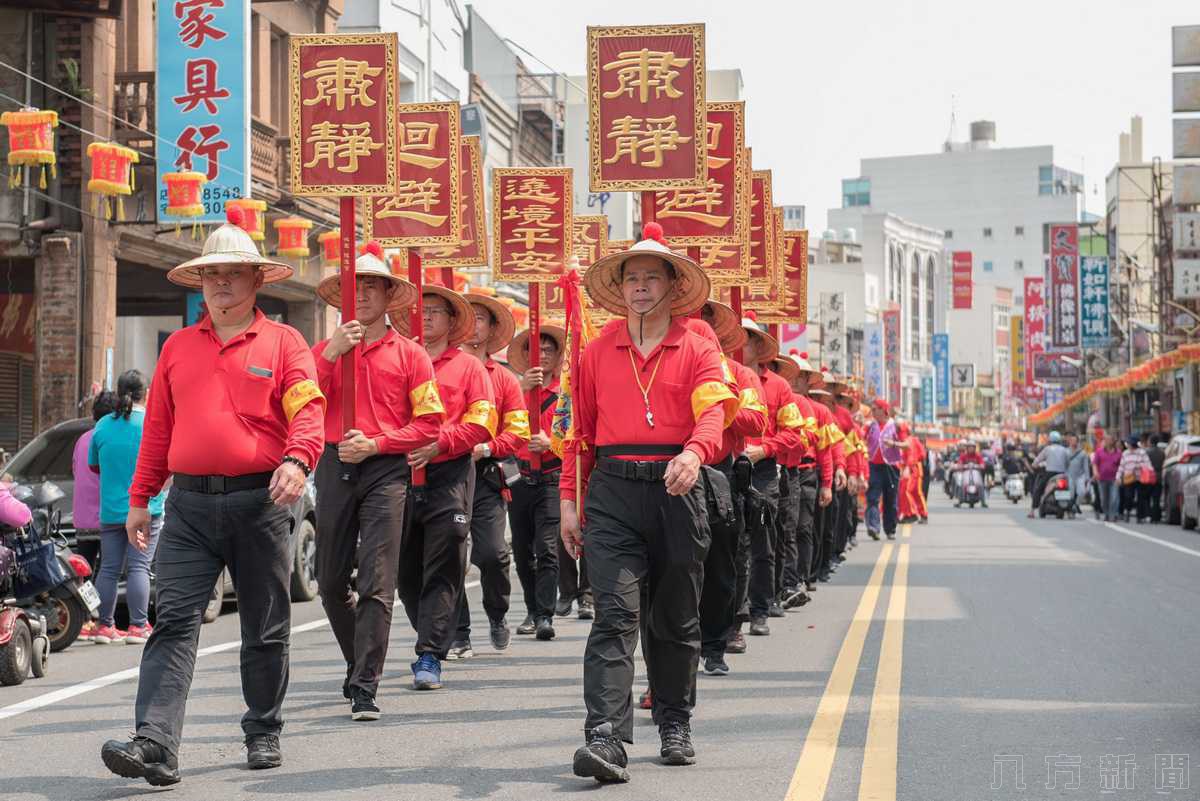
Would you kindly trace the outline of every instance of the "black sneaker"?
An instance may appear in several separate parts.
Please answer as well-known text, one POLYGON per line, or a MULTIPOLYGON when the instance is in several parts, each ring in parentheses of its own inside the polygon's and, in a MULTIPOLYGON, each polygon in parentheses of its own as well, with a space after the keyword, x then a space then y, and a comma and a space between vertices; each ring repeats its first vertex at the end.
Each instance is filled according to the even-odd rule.
POLYGON ((895 536, 896 536, 894 532, 890 533, 887 533, 886 536, 888 540, 895 540, 895 536))
POLYGON ((660 755, 664 764, 676 766, 694 764, 695 760, 695 751, 691 740, 689 724, 673 722, 664 724, 659 727, 661 743, 660 755))
POLYGON ((739 631, 732 634, 728 639, 726 645, 726 654, 744 654, 747 650, 747 644, 744 635, 739 631))
POLYGON ((536 630, 536 625, 531 616, 527 616, 521 624, 517 627, 516 632, 519 635, 533 635, 536 630))
POLYGON ((343 683, 342 688, 342 695, 347 700, 352 700, 353 696, 350 684, 350 679, 353 672, 353 666, 348 664, 346 678, 343 683))
POLYGON ((363 688, 353 688, 352 720, 359 721, 375 721, 380 719, 381 713, 376 703, 374 695, 363 688))
POLYGON ((707 675, 714 676, 720 676, 727 675, 730 670, 722 655, 714 655, 705 658, 704 665, 704 671, 707 675))
POLYGON ((101 751, 101 757, 104 764, 112 773, 125 778, 144 778, 151 786, 168 786, 181 782, 177 758, 161 745, 143 737, 135 736, 125 742, 110 740, 104 744, 101 751))
POLYGON ((767 636, 771 633, 765 617, 757 617, 752 619, 749 629, 749 633, 754 636, 767 636))
POLYGON ((511 631, 505 619, 501 619, 490 623, 490 638, 493 648, 497 651, 504 651, 509 647, 511 636, 511 631))
POLYGON ((768 616, 774 618, 781 618, 786 616, 786 613, 782 605, 776 600, 771 603, 768 610, 768 616))
POLYGON ((574 599, 570 598, 562 598, 557 603, 555 609, 555 615, 559 617, 565 617, 570 616, 574 599))
POLYGON ((473 650, 469 639, 464 640, 457 640, 452 643, 447 652, 446 660, 465 660, 473 657, 473 650))
POLYGON ((249 769, 254 770, 275 768, 281 766, 282 760, 279 737, 272 734, 255 734, 245 737, 245 746, 247 750, 247 764, 249 769))
POLYGON ((817 591, 817 586, 815 582, 811 581, 805 581, 805 587, 807 592, 812 593, 817 591))
POLYGON ((792 588, 785 591, 783 599, 783 605, 784 609, 791 609, 803 606, 809 602, 810 598, 803 588, 792 588))
POLYGON ((586 598, 581 598, 578 603, 578 611, 577 618, 580 620, 590 620, 594 619, 594 607, 592 601, 586 598))
POLYGON ((578 777, 591 777, 602 783, 617 782, 621 783, 628 782, 630 778, 627 768, 628 760, 623 743, 614 735, 611 723, 604 723, 588 732, 586 744, 575 751, 573 762, 573 772, 578 777))
POLYGON ((536 625, 536 636, 539 641, 548 641, 554 639, 556 635, 551 619, 547 617, 539 620, 536 625))

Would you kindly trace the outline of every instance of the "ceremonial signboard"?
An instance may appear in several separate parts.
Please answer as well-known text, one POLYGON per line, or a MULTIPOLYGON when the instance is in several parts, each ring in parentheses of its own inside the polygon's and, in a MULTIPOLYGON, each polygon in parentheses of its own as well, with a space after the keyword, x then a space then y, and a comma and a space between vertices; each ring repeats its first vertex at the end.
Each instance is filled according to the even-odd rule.
POLYGON ((655 220, 662 225, 666 237, 673 246, 702 244, 735 246, 746 240, 749 223, 749 181, 744 142, 744 103, 740 102, 706 103, 706 124, 707 182, 703 188, 669 190, 655 192, 655 220))
POLYGON ((522 168, 494 168, 492 172, 492 264, 494 277, 498 281, 548 282, 557 280, 573 252, 572 176, 570 168, 522 168))
POLYGON ((608 240, 606 247, 603 250, 603 255, 607 255, 624 251, 629 249, 635 244, 635 240, 630 239, 624 240, 608 240))
POLYGON ((588 65, 590 192, 656 190, 668 188, 704 188, 706 183, 704 24, 588 28, 588 65))
MULTIPOLYGON (((783 302, 783 287, 784 268, 782 248, 782 239, 784 231, 782 207, 772 208, 768 206, 764 229, 765 251, 768 261, 756 278, 752 267, 751 282, 747 291, 743 297, 743 308, 754 309, 761 314, 778 315, 780 307, 783 302)), ((767 186, 769 192, 769 180, 767 186)))
POLYGON ((606 253, 606 248, 608 244, 608 223, 606 215, 586 215, 573 217, 573 254, 578 260, 581 273, 589 267, 599 258, 606 253))
MULTIPOLYGON (((776 292, 772 295, 774 302, 773 309, 760 312, 759 317, 762 322, 807 325, 808 320, 807 295, 808 261, 808 232, 804 230, 784 231, 780 220, 779 252, 782 269, 782 280, 776 292)), ((753 295, 750 303, 756 303, 753 295)), ((842 372, 840 368, 833 372, 842 372)), ((761 308, 754 304, 753 308, 761 308)))
POLYGON ((749 213, 750 229, 748 252, 748 284, 751 291, 767 291, 770 287, 772 278, 771 269, 776 257, 774 246, 774 227, 771 218, 773 200, 771 174, 770 170, 754 170, 752 174, 752 184, 749 213))
POLYGON ((459 245, 427 248, 422 251, 422 264, 428 267, 454 267, 487 265, 488 259, 484 188, 479 136, 463 136, 460 141, 459 158, 460 192, 461 190, 459 245))
POLYGON ((883 347, 884 381, 888 402, 898 408, 901 402, 901 317, 899 308, 884 310, 881 315, 883 326, 883 347))
POLYGON ((734 245, 701 245, 689 247, 687 251, 690 257, 698 263, 705 272, 713 286, 744 286, 747 282, 749 275, 748 259, 742 256, 748 249, 746 243, 734 245))
POLYGON ((297 196, 382 196, 396 193, 398 177, 396 116, 397 36, 394 32, 373 34, 291 34, 289 43, 291 166, 291 193, 297 196))
POLYGON ((375 239, 385 246, 404 247, 437 245, 456 246, 460 244, 461 218, 461 195, 459 109, 457 102, 404 104, 399 106, 395 122, 398 138, 398 183, 395 192, 389 196, 372 198, 369 202, 369 213, 365 214, 365 235, 368 240, 375 239))

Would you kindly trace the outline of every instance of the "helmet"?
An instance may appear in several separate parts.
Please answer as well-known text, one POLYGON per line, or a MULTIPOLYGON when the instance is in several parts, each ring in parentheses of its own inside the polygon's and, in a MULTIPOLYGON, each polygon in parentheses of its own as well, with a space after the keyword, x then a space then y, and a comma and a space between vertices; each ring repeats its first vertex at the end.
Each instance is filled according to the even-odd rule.
POLYGON ((1049 442, 1055 444, 1060 443, 1062 438, 1060 432, 1054 430, 1049 433, 1049 442))

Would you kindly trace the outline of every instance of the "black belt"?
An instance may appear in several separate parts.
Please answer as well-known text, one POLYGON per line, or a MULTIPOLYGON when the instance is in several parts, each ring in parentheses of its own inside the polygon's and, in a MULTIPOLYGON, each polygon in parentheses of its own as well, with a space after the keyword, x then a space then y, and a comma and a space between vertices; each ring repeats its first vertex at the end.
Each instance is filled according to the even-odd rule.
POLYGON ((273 472, 267 472, 259 473, 236 476, 225 476, 213 475, 199 476, 177 473, 173 476, 173 485, 179 489, 212 495, 221 494, 227 494, 240 491, 269 488, 273 472))
POLYGON ((802 470, 810 469, 814 469, 818 466, 816 462, 805 462, 798 465, 797 469, 802 470))
POLYGON ((669 461, 636 461, 619 459, 603 456, 598 456, 596 464, 596 469, 603 473, 630 480, 649 481, 658 481, 664 478, 669 461))
POLYGON ((540 469, 535 469, 529 461, 518 459, 518 465, 522 474, 529 474, 555 472, 560 470, 562 466, 561 460, 556 457, 547 459, 543 459, 541 465, 540 469))
POLYGON ((716 469, 726 474, 727 476, 732 474, 734 462, 734 458, 732 453, 722 460, 712 465, 716 469))

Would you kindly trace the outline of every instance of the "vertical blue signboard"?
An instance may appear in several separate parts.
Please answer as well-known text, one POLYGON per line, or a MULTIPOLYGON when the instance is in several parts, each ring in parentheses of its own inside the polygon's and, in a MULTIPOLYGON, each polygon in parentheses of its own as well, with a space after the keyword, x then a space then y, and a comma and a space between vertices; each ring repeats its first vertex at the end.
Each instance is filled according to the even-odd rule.
MULTIPOLYGON (((155 93, 156 125, 156 183, 159 220, 175 220, 166 215, 167 195, 163 175, 175 171, 195 171, 207 177, 200 199, 205 211, 198 222, 223 222, 225 200, 250 196, 250 107, 249 40, 250 0, 182 0, 159 4, 156 23, 157 61, 155 93)), ((276 87, 276 91, 286 91, 288 87, 276 87)))
POLYGON ((1108 257, 1081 257, 1080 262, 1081 303, 1080 310, 1082 343, 1083 348, 1107 348, 1110 342, 1109 294, 1110 290, 1108 257))
POLYGON ((934 379, 933 375, 927 375, 922 376, 921 391, 921 416, 923 422, 931 423, 935 420, 934 401, 934 379))
POLYGON ((950 402, 949 341, 948 333, 934 333, 932 341, 932 356, 935 372, 936 396, 936 405, 939 410, 949 410, 950 402))

